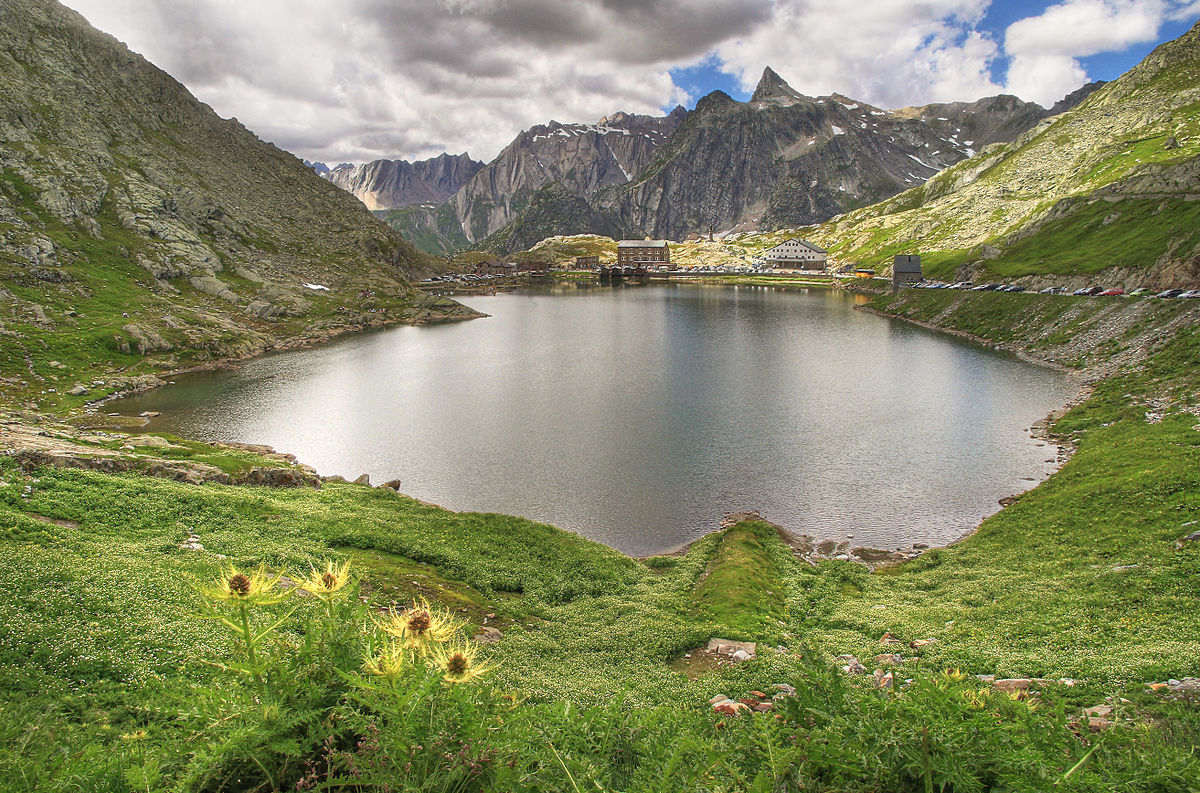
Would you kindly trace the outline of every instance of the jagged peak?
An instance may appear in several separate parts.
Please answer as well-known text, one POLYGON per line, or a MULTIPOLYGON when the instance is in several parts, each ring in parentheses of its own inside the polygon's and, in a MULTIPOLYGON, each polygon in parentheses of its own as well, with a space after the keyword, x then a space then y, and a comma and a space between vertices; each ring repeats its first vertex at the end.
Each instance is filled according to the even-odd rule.
POLYGON ((700 99, 697 103, 694 112, 701 113, 719 110, 732 106, 736 106, 740 104, 726 93, 720 90, 714 90, 700 99))
POLYGON ((789 102, 807 99, 806 97, 795 90, 768 65, 764 70, 759 82, 751 98, 750 102, 763 102, 784 100, 789 102))

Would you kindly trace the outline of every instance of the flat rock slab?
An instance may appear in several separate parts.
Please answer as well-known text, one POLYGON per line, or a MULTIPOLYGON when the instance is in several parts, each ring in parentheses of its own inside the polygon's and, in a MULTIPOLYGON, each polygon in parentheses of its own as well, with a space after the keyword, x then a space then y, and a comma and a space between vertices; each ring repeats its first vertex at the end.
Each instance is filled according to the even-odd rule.
POLYGON ((756 657, 756 643, 716 638, 712 638, 705 647, 707 652, 734 657, 738 657, 738 653, 745 653, 739 660, 756 657))

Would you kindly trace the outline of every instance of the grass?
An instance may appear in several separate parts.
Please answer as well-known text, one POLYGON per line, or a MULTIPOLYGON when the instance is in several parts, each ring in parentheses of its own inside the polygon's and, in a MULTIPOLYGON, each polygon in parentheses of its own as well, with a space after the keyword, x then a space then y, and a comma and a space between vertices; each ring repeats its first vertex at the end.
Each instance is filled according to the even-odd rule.
POLYGON ((727 638, 762 640, 777 637, 785 616, 785 602, 781 571, 772 557, 779 554, 779 539, 774 526, 760 521, 743 521, 726 530, 704 575, 694 588, 695 607, 710 619, 726 628, 727 638))
MULTIPOLYGON (((1079 449, 1063 470, 987 521, 970 538, 875 575, 847 561, 802 565, 770 524, 747 521, 701 539, 682 555, 638 560, 549 526, 510 516, 449 512, 382 489, 330 481, 321 490, 190 485, 146 477, 64 469, 23 472, 0 456, 0 675, 0 771, 37 789, 197 790, 293 788, 316 768, 343 787, 453 785, 461 789, 561 790, 567 775, 581 786, 634 790, 877 790, 960 789, 1172 790, 1196 778, 1200 718, 1193 702, 1167 703, 1143 690, 1145 682, 1200 674, 1200 624, 1192 582, 1200 565, 1200 544, 1174 545, 1200 515, 1200 434, 1196 430, 1200 338, 1182 304, 917 290, 873 299, 873 307, 1017 346, 1062 334, 1042 352, 1058 356, 1115 310, 1129 311, 1119 343, 1157 337, 1141 361, 1114 374, 1056 425, 1079 449), (297 577, 329 557, 350 560, 366 600, 336 629, 326 626, 314 597, 263 611, 256 624, 284 618, 265 650, 279 665, 265 694, 232 670, 238 651, 217 623, 198 619, 194 584, 218 575, 219 554, 246 568, 261 564, 297 577), (391 688, 361 682, 361 661, 372 651, 372 609, 416 597, 435 600, 472 623, 499 627, 504 637, 480 651, 493 672, 479 687, 450 689, 416 671, 391 688), (871 667, 883 634, 934 642, 902 653, 897 679, 913 681, 903 695, 883 693, 829 670, 832 657, 852 652, 871 667), (759 641, 759 658, 690 677, 674 661, 714 636, 759 641), (941 671, 955 666, 970 674, 1072 678, 1075 686, 1051 684, 1034 709, 941 671), (777 683, 798 689, 773 715, 724 719, 707 708, 710 697, 774 691, 777 683), (1119 694, 1132 726, 1079 738, 1066 725, 1072 713, 1119 694), (201 536, 202 553, 180 547, 189 530, 201 536)), ((234 468, 257 456, 171 437, 180 450, 155 450, 234 468)))

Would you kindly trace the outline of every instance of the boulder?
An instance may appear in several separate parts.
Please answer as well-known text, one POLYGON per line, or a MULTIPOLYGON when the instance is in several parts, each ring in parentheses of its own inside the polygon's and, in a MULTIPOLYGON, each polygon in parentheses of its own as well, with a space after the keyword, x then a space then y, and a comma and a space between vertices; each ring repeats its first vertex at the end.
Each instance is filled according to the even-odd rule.
POLYGON ((1200 531, 1194 531, 1178 539, 1175 543, 1175 549, 1183 549, 1189 543, 1200 542, 1200 531))
POLYGON ((745 653, 745 657, 737 660, 743 660, 756 657, 756 643, 752 642, 743 642, 716 638, 712 638, 707 644, 706 649, 708 652, 733 657, 739 652, 745 653))
POLYGON ((848 674, 857 675, 867 674, 867 670, 855 656, 846 654, 837 656, 835 660, 841 663, 842 671, 848 674))
POLYGON ((393 490, 399 492, 402 483, 400 479, 393 479, 378 486, 384 488, 388 488, 393 490))
POLYGON ((87 394, 89 391, 88 387, 81 384, 78 384, 73 387, 67 392, 69 395, 76 396, 87 394))
POLYGON ((370 486, 370 479, 368 473, 364 473, 353 480, 354 485, 355 484, 370 486))
POLYGON ((481 644, 489 644, 497 642, 502 638, 503 634, 499 629, 489 626, 482 626, 479 633, 472 637, 474 641, 481 644))

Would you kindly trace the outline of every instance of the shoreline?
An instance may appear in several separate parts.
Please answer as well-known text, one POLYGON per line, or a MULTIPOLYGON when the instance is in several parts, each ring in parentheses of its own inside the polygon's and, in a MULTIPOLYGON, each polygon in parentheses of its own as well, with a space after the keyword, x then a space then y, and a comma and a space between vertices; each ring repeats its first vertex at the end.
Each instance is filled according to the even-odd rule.
MULTIPOLYGON (((952 539, 934 543, 910 542, 892 549, 852 545, 852 537, 818 538, 795 529, 783 529, 788 539, 786 543, 798 557, 810 564, 829 558, 859 563, 873 571, 878 567, 905 561, 919 556, 927 550, 952 546, 974 535, 984 522, 997 514, 1022 495, 1031 491, 1058 473, 1075 452, 1073 446, 1054 436, 1049 428, 1056 419, 1084 399, 1090 391, 1090 385, 1084 383, 1073 398, 1027 428, 1030 437, 1054 447, 1054 468, 1029 488, 997 498, 999 507, 952 539)), ((389 319, 385 321, 355 326, 344 326, 317 339, 293 338, 244 356, 223 359, 165 373, 156 384, 113 394, 84 406, 88 413, 95 414, 105 405, 168 384, 164 378, 206 372, 238 369, 242 363, 267 354, 305 349, 356 332, 380 330, 402 324, 430 324, 429 320, 416 323, 389 319)), ((1016 354, 1022 361, 1039 365, 1071 375, 1074 381, 1084 374, 1018 349, 992 343, 971 334, 883 312, 864 306, 852 306, 882 318, 907 320, 933 331, 955 335, 988 347, 1016 354)), ((701 540, 728 528, 726 515, 721 525, 677 546, 655 553, 627 556, 639 560, 662 556, 682 556, 701 540)), ((110 418, 131 422, 125 430, 136 433, 156 432, 148 428, 155 416, 143 417, 120 414, 110 418)), ((451 316, 439 321, 459 321, 487 316, 474 311, 471 316, 451 316)), ((345 481, 341 475, 326 476, 312 469, 321 480, 345 481)), ((422 503, 428 503, 416 495, 405 494, 422 503)))

